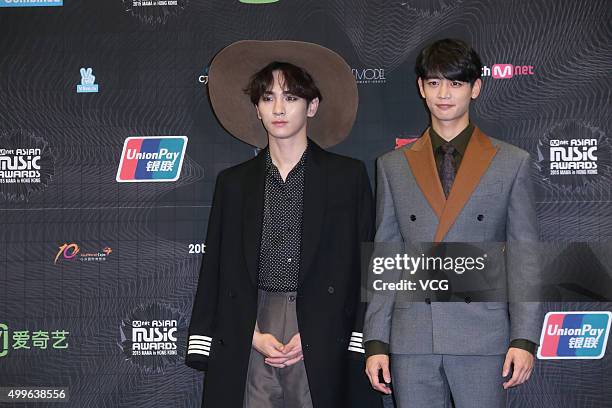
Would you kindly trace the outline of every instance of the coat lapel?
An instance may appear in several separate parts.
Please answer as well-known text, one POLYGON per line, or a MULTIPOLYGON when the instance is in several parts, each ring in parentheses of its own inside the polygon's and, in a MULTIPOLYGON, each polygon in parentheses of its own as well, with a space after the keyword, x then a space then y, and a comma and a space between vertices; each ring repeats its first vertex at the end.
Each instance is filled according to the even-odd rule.
POLYGON ((263 218, 264 197, 265 185, 265 152, 263 149, 252 163, 252 168, 243 180, 245 193, 243 199, 243 217, 242 221, 243 231, 243 244, 244 254, 249 274, 253 284, 257 287, 258 265, 261 238, 263 218))
MULTIPOLYGON (((476 127, 469 142, 464 156, 443 210, 434 238, 434 242, 441 242, 444 238, 454 223, 456 219, 476 188, 497 152, 497 148, 492 144, 489 138, 476 127)), ((436 178, 439 184, 439 178, 436 173, 436 178)))
POLYGON ((300 286, 304 280, 316 254, 320 238, 324 218, 326 202, 327 180, 325 176, 325 164, 323 155, 324 151, 310 139, 309 142, 309 149, 306 164, 304 184, 303 205, 301 259, 298 280, 300 286))
POLYGON ((424 196, 438 218, 442 217, 446 199, 442 187, 438 174, 433 154, 429 130, 428 130, 409 148, 404 151, 406 158, 418 185, 424 196))

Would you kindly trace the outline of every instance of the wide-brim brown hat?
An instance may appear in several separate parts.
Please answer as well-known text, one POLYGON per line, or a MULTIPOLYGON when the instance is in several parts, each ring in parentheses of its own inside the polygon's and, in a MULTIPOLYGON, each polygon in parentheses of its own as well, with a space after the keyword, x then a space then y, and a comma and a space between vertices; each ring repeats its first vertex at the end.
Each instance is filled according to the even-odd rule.
POLYGON ((322 101, 315 116, 307 119, 307 135, 322 147, 328 147, 338 144, 348 136, 355 120, 358 106, 358 93, 355 79, 350 68, 343 58, 336 53, 320 45, 304 42, 282 40, 276 41, 265 41, 246 40, 233 43, 222 50, 215 56, 209 68, 208 90, 214 112, 223 127, 235 137, 251 145, 262 148, 268 144, 267 132, 258 118, 254 107, 249 97, 244 91, 253 75, 271 62, 288 62, 304 69, 311 75, 322 96, 322 101))

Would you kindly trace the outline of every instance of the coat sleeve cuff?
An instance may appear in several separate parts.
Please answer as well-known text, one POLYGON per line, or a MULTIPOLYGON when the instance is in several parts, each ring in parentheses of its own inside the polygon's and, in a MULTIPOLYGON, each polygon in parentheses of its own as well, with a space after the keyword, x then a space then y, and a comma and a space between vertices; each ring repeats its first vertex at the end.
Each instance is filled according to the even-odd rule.
POLYGON ((389 345, 384 342, 376 340, 372 340, 365 343, 365 353, 366 359, 373 355, 382 354, 389 355, 389 345))
POLYGON ((198 335, 190 335, 188 343, 187 352, 185 360, 186 365, 192 368, 202 371, 206 371, 212 343, 212 338, 208 336, 198 335))
POLYGON ((348 347, 349 355, 352 359, 362 360, 365 353, 365 349, 363 347, 363 333, 354 331, 352 331, 348 347))
POLYGON ((537 344, 536 344, 529 340, 525 339, 515 339, 510 342, 509 348, 510 347, 512 347, 522 349, 527 351, 533 355, 535 355, 537 348, 537 344))

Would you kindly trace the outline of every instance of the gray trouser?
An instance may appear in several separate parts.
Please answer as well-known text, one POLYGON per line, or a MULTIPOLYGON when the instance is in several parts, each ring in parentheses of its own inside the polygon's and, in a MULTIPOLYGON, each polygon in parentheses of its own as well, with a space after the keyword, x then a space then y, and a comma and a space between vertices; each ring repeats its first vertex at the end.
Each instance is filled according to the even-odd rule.
MULTIPOLYGON (((302 361, 285 368, 277 368, 267 365, 264 361, 265 357, 252 347, 250 355, 243 408, 311 408, 312 404, 304 362, 302 361)), ((279 341, 286 345, 298 331, 296 311, 296 292, 266 292, 259 289, 258 298, 257 322, 260 333, 271 333, 279 341)))
POLYGON ((506 406, 506 392, 503 388, 502 368, 505 356, 501 355, 482 356, 434 355, 417 355, 391 354, 391 362, 392 386, 398 408, 451 408, 451 395, 456 408, 502 408, 506 406))

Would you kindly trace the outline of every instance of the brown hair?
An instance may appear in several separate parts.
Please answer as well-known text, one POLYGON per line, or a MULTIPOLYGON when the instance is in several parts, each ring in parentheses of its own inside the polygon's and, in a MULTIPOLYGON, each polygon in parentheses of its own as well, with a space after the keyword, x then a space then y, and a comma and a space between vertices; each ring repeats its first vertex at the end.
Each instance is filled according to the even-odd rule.
POLYGON ((317 97, 322 102, 322 96, 313 79, 307 71, 302 68, 290 63, 274 61, 266 66, 252 76, 249 83, 244 91, 249 96, 252 103, 256 106, 262 96, 273 87, 274 83, 273 71, 281 71, 283 79, 283 84, 287 91, 294 95, 305 99, 309 103, 317 97))

